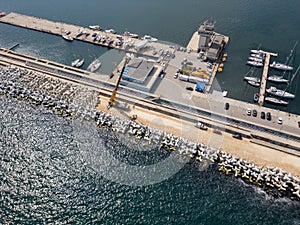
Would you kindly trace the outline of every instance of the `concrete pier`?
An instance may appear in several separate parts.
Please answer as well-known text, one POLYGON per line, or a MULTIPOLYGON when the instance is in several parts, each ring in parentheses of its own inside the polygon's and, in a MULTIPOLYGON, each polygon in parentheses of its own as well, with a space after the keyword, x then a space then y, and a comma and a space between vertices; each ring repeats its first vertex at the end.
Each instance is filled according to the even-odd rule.
POLYGON ((269 66, 270 62, 270 58, 271 56, 275 56, 276 58, 277 54, 276 53, 266 52, 261 50, 260 53, 261 53, 265 54, 265 58, 263 71, 261 81, 259 96, 258 104, 261 106, 262 106, 264 102, 266 86, 268 73, 269 66))

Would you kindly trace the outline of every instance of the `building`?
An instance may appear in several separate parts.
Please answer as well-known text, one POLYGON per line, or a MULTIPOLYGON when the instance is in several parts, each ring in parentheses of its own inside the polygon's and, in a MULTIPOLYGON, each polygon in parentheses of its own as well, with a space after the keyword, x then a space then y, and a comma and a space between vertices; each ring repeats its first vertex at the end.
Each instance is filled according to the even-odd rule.
POLYGON ((206 58, 212 61, 216 61, 220 56, 220 55, 224 48, 226 43, 225 42, 225 37, 222 35, 218 34, 214 34, 212 37, 212 39, 209 47, 206 52, 206 58))
POLYGON ((213 23, 206 21, 202 24, 201 24, 198 30, 199 37, 198 50, 198 51, 202 51, 204 52, 208 49, 211 38, 214 33, 214 23, 213 23))

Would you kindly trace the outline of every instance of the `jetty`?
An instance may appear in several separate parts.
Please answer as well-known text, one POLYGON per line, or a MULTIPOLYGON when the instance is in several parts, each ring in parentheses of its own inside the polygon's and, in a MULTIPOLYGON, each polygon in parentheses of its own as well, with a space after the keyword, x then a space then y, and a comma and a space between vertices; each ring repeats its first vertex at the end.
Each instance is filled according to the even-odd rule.
POLYGON ((261 81, 260 87, 259 98, 258 102, 259 106, 262 106, 264 102, 266 87, 268 72, 270 61, 271 56, 277 57, 278 54, 277 53, 273 53, 260 50, 259 52, 265 54, 265 58, 263 71, 261 81))

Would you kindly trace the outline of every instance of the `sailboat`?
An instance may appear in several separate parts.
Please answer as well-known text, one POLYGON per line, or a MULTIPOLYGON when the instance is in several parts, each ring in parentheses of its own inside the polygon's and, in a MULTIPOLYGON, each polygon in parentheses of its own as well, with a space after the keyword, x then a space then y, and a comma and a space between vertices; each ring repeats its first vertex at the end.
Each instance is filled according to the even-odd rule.
POLYGON ((268 89, 266 89, 266 92, 272 95, 284 98, 288 98, 292 99, 295 98, 295 95, 286 91, 289 86, 292 82, 294 78, 298 72, 300 67, 300 65, 299 65, 296 71, 293 75, 289 84, 286 88, 287 89, 283 90, 277 89, 277 88, 272 86, 268 89))
POLYGON ((271 103, 281 105, 286 105, 284 106, 288 105, 288 102, 274 97, 265 97, 265 101, 267 101, 271 103))

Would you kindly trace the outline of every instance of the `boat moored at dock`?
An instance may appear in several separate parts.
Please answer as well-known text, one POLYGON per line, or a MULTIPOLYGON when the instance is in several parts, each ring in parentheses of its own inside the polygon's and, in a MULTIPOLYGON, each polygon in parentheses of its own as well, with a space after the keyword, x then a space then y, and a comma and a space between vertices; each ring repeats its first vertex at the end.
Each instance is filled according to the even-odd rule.
POLYGON ((99 59, 95 59, 88 67, 87 70, 92 71, 90 72, 94 72, 99 69, 102 63, 101 62, 99 59))
POLYGON ((256 77, 248 76, 246 76, 245 75, 244 80, 248 81, 259 82, 261 81, 260 78, 256 77))
POLYGON ((62 35, 62 38, 67 41, 72 42, 73 40, 73 38, 71 36, 67 35, 62 35))
POLYGON ((251 66, 262 67, 263 65, 263 63, 255 61, 251 61, 249 60, 248 59, 247 64, 251 66))
POLYGON ((283 90, 277 89, 276 87, 272 86, 268 89, 266 89, 266 91, 268 94, 272 94, 272 95, 284 98, 288 98, 291 99, 295 98, 295 95, 290 93, 283 90))
POLYGON ((271 103, 281 105, 286 105, 284 106, 288 105, 288 102, 274 97, 265 97, 265 101, 267 101, 271 103))
POLYGON ((288 83, 288 80, 283 78, 283 76, 271 75, 273 76, 270 76, 266 79, 269 81, 277 83, 288 83))
POLYGON ((273 61, 272 65, 271 63, 270 66, 270 67, 275 69, 288 71, 292 71, 293 69, 293 67, 280 63, 273 61))

